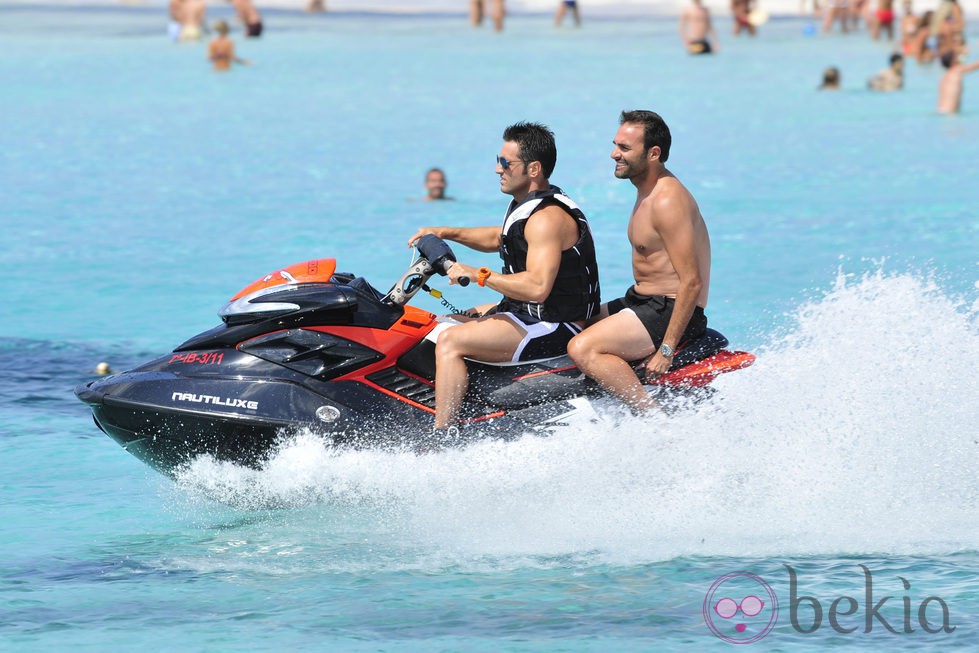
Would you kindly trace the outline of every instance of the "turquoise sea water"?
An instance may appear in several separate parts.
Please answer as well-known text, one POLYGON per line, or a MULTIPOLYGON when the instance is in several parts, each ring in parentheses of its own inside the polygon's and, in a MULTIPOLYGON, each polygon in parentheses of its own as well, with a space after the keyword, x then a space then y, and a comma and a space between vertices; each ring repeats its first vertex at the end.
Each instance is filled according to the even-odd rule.
MULTIPOLYGON (((170 44, 158 8, 54 9, 0 7, 0 272, 5 280, 0 319, 0 650, 127 650, 642 651, 721 650, 752 637, 776 616, 773 629, 748 649, 973 650, 979 646, 979 502, 977 273, 979 98, 969 78, 961 116, 934 115, 938 68, 908 65, 906 90, 886 97, 862 90, 865 78, 885 65, 889 48, 862 35, 804 37, 802 19, 773 20, 756 40, 732 40, 722 19, 720 56, 697 59, 681 53, 673 19, 589 20, 581 30, 551 29, 549 16, 514 17, 503 34, 468 29, 463 16, 306 15, 268 11, 266 37, 237 46, 256 65, 216 76, 204 60, 204 44, 170 44), (560 157, 553 179, 580 203, 594 224, 607 300, 630 283, 624 225, 635 191, 613 177, 608 153, 620 109, 650 107, 663 114, 675 134, 669 166, 693 191, 710 226, 715 252, 709 318, 736 346, 759 354, 756 366, 720 380, 714 402, 679 416, 624 420, 616 431, 584 429, 426 456, 330 452, 312 437, 290 440, 262 471, 199 460, 174 483, 149 470, 98 431, 72 391, 102 359, 124 370, 217 323, 216 309, 241 287, 284 264, 325 256, 385 287, 409 262, 405 240, 423 224, 495 224, 506 206, 493 171, 503 126, 520 119, 543 120, 556 130, 560 157), (716 581, 737 573, 757 575, 732 577, 721 589, 732 597, 760 594, 767 607, 755 618, 723 620, 702 608, 716 581), (418 203, 426 168, 445 167, 454 203, 418 203), (836 64, 844 71, 842 92, 816 92, 823 67, 836 64)), ((442 286, 453 305, 490 301, 488 292, 442 286)))

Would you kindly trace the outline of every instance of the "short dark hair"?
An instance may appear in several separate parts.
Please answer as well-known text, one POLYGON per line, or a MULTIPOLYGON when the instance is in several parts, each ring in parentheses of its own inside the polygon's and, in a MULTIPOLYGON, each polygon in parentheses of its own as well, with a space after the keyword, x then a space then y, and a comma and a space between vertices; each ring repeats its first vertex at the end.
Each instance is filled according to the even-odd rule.
POLYGON ((664 163, 668 161, 671 144, 671 133, 665 122, 660 115, 652 111, 644 110, 633 110, 629 111, 623 111, 620 117, 620 125, 627 123, 644 125, 644 153, 649 151, 654 146, 659 146, 661 151, 660 160, 664 163))
POLYGON ((956 57, 956 53, 952 50, 948 50, 941 55, 940 60, 941 63, 944 68, 950 68, 954 65, 956 57))
POLYGON ((898 53, 893 53, 889 58, 889 64, 893 64, 898 61, 903 61, 904 58, 902 54, 898 53))
POLYGON ((519 146, 519 158, 526 164, 537 160, 541 163, 545 180, 549 178, 555 167, 557 158, 557 151, 553 132, 546 125, 522 121, 507 127, 503 133, 503 141, 508 142, 516 142, 519 146))

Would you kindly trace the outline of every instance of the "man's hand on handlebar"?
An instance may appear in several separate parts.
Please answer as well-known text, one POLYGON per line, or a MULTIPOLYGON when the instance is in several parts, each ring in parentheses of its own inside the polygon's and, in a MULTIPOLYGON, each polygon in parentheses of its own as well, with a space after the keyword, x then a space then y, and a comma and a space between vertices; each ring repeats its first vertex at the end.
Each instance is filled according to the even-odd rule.
POLYGON ((439 238, 442 238, 441 233, 441 228, 437 227, 422 227, 408 240, 408 248, 413 247, 418 239, 425 235, 433 235, 439 238))
POLYGON ((478 273, 478 269, 462 263, 455 262, 446 270, 450 285, 458 283, 463 286, 468 285, 470 281, 475 280, 478 273))

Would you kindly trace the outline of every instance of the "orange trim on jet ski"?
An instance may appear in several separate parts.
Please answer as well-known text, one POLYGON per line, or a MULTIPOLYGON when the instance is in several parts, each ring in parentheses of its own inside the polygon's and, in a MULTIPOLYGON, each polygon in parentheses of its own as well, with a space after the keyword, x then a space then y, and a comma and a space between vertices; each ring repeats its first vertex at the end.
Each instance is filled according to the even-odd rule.
POLYGON ((308 261, 291 265, 268 274, 248 285, 228 301, 234 301, 255 291, 270 287, 294 283, 324 283, 329 282, 336 270, 336 258, 327 258, 308 261))
POLYGON ((364 378, 358 378, 354 377, 347 380, 355 380, 360 382, 383 394, 399 400, 411 406, 431 414, 435 415, 435 410, 429 407, 398 394, 364 378))
POLYGON ((750 366, 755 361, 755 355, 747 352, 722 350, 715 355, 700 361, 695 362, 660 376, 650 382, 650 385, 666 385, 696 387, 701 387, 706 385, 720 374, 737 370, 750 366))
POLYGON ((464 420, 463 421, 464 424, 471 424, 480 422, 500 417, 506 415, 506 411, 501 410, 496 412, 487 414, 480 416, 464 420))
POLYGON ((569 370, 577 368, 573 365, 557 368, 536 372, 521 376, 512 378, 514 381, 518 381, 540 376, 569 370))

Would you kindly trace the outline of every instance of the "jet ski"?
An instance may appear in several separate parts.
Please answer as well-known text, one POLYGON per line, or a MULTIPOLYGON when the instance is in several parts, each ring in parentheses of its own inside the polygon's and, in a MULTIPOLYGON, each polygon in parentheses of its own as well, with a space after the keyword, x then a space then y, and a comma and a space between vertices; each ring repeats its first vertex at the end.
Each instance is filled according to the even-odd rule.
MULTIPOLYGON (((137 458, 166 474, 173 474, 182 465, 201 455, 258 468, 284 439, 299 432, 315 433, 335 447, 410 447, 431 433, 435 406, 435 340, 440 318, 408 303, 421 289, 439 295, 426 284, 435 273, 443 275, 456 259, 447 243, 430 234, 417 241, 418 256, 387 293, 381 293, 362 277, 336 271, 337 259, 329 258, 295 264, 263 276, 237 293, 219 310, 221 324, 186 341, 171 352, 133 369, 78 386, 74 393, 91 408, 97 426, 137 458)), ((499 364, 469 361, 470 385, 460 417, 460 431, 466 439, 477 437, 516 438, 528 432, 547 432, 593 406, 605 394, 565 356, 528 362, 499 364)), ((751 365, 753 354, 725 349, 729 341, 716 331, 710 329, 703 338, 686 343, 677 352, 672 369, 651 383, 668 397, 706 387, 717 375, 751 365)))

